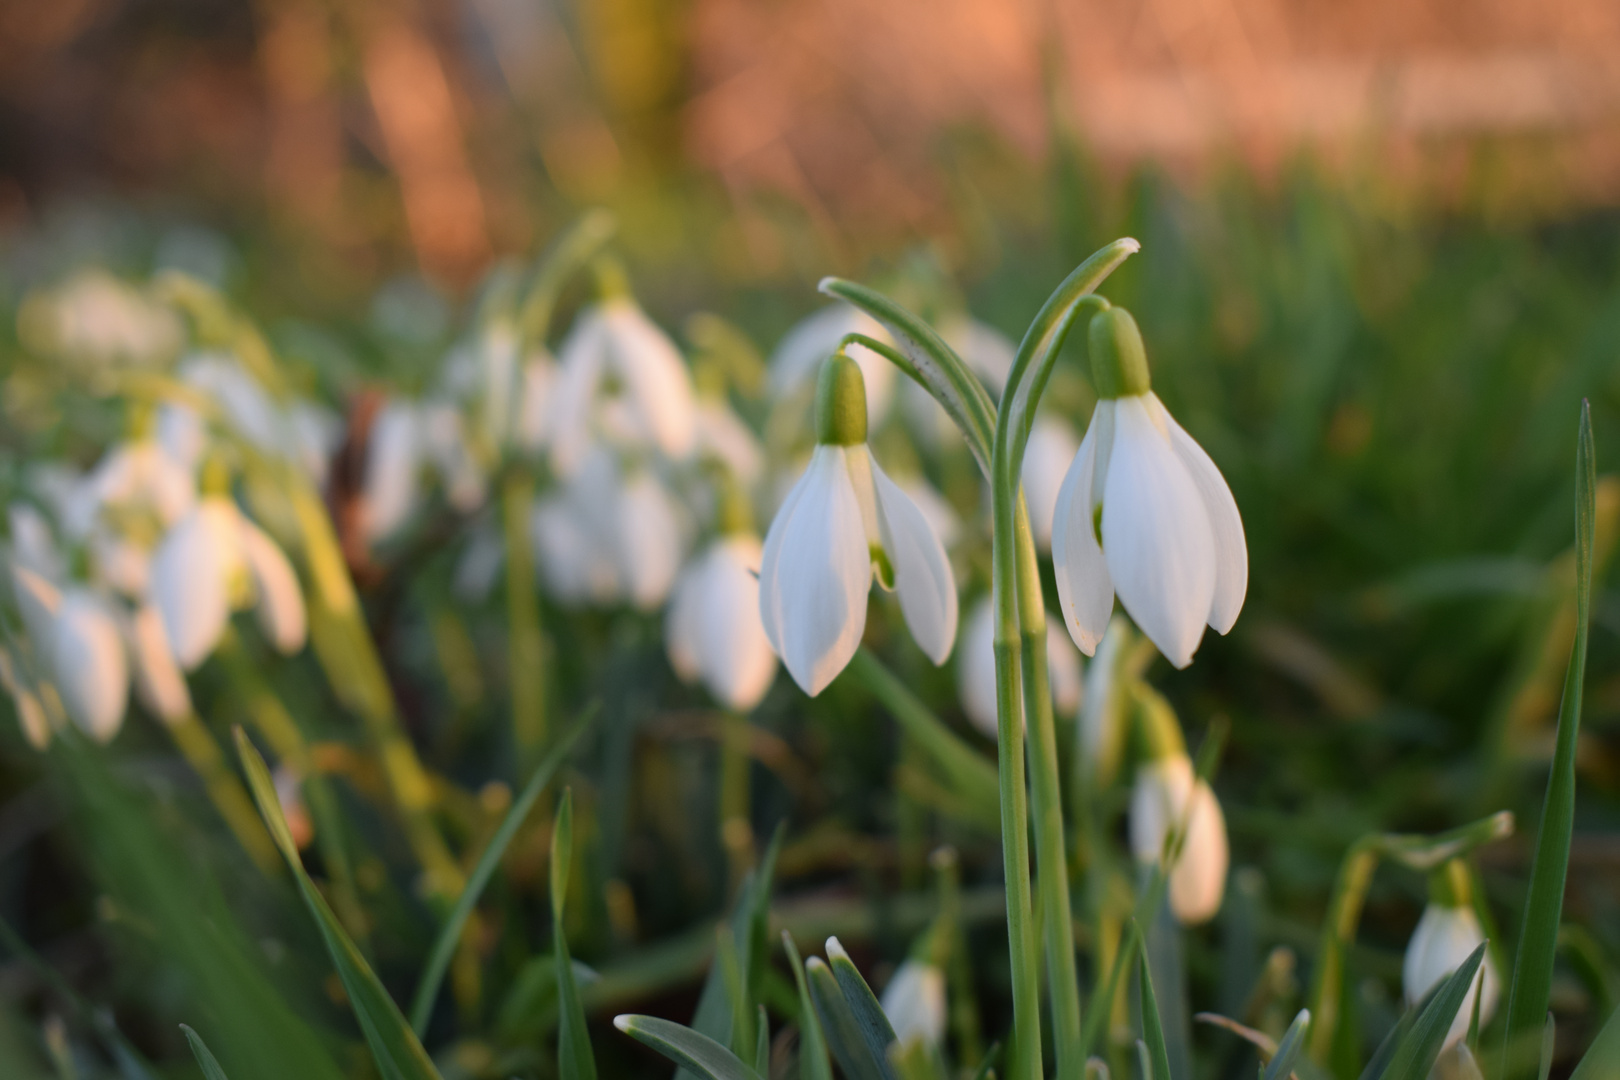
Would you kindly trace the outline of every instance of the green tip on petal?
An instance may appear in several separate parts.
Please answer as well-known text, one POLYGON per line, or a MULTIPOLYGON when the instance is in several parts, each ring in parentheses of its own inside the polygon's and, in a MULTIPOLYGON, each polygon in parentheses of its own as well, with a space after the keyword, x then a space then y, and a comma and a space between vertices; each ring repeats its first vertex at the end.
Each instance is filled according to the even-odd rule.
POLYGON ((1472 883, 1467 864, 1461 859, 1451 859, 1429 876, 1429 901, 1437 906, 1459 908, 1472 906, 1472 883))
POLYGON ((1133 317, 1123 308, 1112 306, 1093 316, 1089 328, 1090 356, 1094 382, 1099 398, 1111 399, 1148 393, 1151 385, 1145 350, 1139 329, 1133 317))
POLYGON ((824 363, 819 376, 816 399, 816 433, 818 444, 852 446, 863 444, 867 437, 867 412, 864 380, 858 364, 840 351, 824 363))

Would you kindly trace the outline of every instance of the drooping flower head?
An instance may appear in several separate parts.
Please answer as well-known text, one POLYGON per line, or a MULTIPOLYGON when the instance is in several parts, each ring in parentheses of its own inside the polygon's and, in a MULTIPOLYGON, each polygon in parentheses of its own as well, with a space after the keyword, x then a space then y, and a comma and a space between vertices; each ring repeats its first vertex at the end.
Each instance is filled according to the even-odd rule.
MULTIPOLYGON (((1472 884, 1466 865, 1460 860, 1452 859, 1431 876, 1428 903, 1409 942, 1403 964, 1403 988, 1407 1003, 1415 1008, 1438 982, 1454 973, 1486 937, 1472 905, 1472 884)), ((1452 1046, 1464 1037, 1471 1023, 1477 996, 1482 1027, 1492 1018, 1502 989, 1493 959, 1488 952, 1445 1038, 1445 1046, 1452 1046)))
POLYGON ((1247 588, 1247 557, 1242 522, 1228 486, 1209 457, 1167 412, 1151 389, 1141 334, 1128 312, 1112 306, 1094 316, 1089 330, 1093 375, 1100 401, 1057 497, 1052 540, 1054 567, 1066 625, 1079 648, 1091 656, 1106 629, 1116 592, 1132 619, 1177 668, 1189 665, 1207 624, 1223 634, 1235 623, 1247 588))
POLYGON ((816 408, 817 443, 806 470, 777 513, 766 537, 760 577, 761 614, 770 643, 801 687, 814 697, 844 668, 857 650, 864 630, 869 589, 874 576, 883 587, 897 592, 905 621, 924 652, 938 665, 948 657, 957 632, 958 602, 954 579, 943 545, 916 504, 873 461, 866 445, 867 411, 863 377, 855 361, 839 352, 824 364, 818 385, 816 408))
POLYGON ((1223 813, 1209 783, 1197 778, 1173 713, 1166 702, 1151 690, 1137 683, 1135 719, 1146 757, 1138 769, 1129 811, 1129 831, 1132 850, 1138 861, 1149 865, 1164 857, 1167 838, 1177 829, 1186 827, 1179 854, 1170 869, 1168 896, 1172 912, 1184 926, 1206 922, 1220 910, 1229 862, 1229 849, 1223 813))

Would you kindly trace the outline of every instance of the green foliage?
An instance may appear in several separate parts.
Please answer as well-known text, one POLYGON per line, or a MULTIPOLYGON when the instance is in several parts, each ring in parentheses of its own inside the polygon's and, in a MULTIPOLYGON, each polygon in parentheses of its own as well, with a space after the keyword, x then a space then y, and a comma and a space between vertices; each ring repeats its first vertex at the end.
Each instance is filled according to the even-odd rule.
POLYGON ((180 1025, 183 1031, 199 1066, 202 1070, 206 1080, 229 1080, 216 1059, 201 1037, 189 1025, 180 1025))
POLYGON ((560 1014, 557 1051, 558 1071, 563 1080, 595 1080, 597 1073, 583 1006, 580 999, 567 942, 564 913, 573 854, 572 793, 570 788, 564 792, 555 817, 549 874, 552 917, 554 966, 560 1014))

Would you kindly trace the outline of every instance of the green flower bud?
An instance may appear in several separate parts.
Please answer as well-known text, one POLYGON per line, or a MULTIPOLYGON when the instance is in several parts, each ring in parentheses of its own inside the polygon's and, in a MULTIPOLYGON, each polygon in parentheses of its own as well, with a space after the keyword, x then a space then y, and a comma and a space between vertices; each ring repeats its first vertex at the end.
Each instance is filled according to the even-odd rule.
POLYGON ((1136 322, 1124 308, 1110 306, 1093 317, 1088 331, 1093 379, 1099 398, 1108 399, 1145 394, 1150 390, 1150 378, 1142 338, 1136 322))
POLYGON ((859 365, 840 351, 823 364, 818 381, 815 412, 816 436, 819 444, 853 446, 865 443, 867 436, 867 412, 865 387, 859 365))

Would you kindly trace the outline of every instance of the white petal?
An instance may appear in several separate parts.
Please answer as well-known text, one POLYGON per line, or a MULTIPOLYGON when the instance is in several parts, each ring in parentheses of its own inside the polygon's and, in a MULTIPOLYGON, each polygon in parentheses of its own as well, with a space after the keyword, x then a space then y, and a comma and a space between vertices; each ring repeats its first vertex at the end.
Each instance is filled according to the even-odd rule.
POLYGON ((1177 668, 1187 667, 1199 643, 1213 603, 1216 568, 1209 517, 1195 483, 1140 397, 1123 397, 1116 402, 1116 439, 1105 483, 1102 513, 1102 545, 1112 583, 1131 618, 1177 668))
POLYGON ((422 452, 421 420, 416 408, 409 402, 393 399, 375 414, 367 440, 365 469, 359 510, 361 530, 367 541, 373 543, 388 537, 404 523, 417 504, 422 452))
POLYGON ((13 563, 29 569, 45 579, 59 579, 65 575, 66 569, 61 549, 44 514, 36 507, 29 503, 19 501, 10 503, 7 509, 11 546, 10 556, 13 563))
POLYGON ((1185 431, 1150 392, 1150 405, 1160 413, 1170 432, 1173 448, 1186 468, 1202 499, 1210 522, 1216 567, 1215 592, 1207 624, 1221 634, 1227 633, 1235 622, 1245 599, 1248 574, 1248 563, 1245 536, 1240 514, 1228 485, 1206 452, 1185 431))
POLYGON ((678 511, 666 490, 649 472, 642 470, 627 478, 618 496, 618 511, 615 541, 621 576, 627 587, 630 602, 645 612, 661 606, 673 585, 682 557, 682 531, 678 511))
POLYGON ((953 573, 943 545, 919 507, 873 462, 872 469, 884 547, 894 567, 896 588, 905 620, 918 644, 936 665, 945 663, 955 642, 958 617, 958 598, 953 573))
POLYGON ((625 383, 628 396, 656 445, 666 454, 677 459, 685 457, 693 448, 694 410, 690 380, 684 360, 669 337, 628 300, 603 306, 609 337, 610 361, 625 383))
POLYGON ((843 447, 817 446, 805 474, 770 527, 765 546, 760 580, 762 620, 791 675, 808 694, 815 697, 847 664, 859 646, 864 629, 872 563, 843 447))
POLYGON ((958 688, 963 711, 974 726, 989 738, 994 739, 998 736, 997 695, 994 649, 994 613, 992 600, 987 596, 978 601, 971 610, 962 627, 956 658, 958 688))
POLYGON ((88 735, 100 742, 108 742, 120 729, 127 704, 129 680, 127 658, 116 620, 97 599, 79 589, 67 592, 57 616, 50 651, 55 684, 69 718, 88 735))
POLYGON ((28 635, 38 649, 47 651, 56 618, 61 609, 62 597, 58 589, 38 573, 21 565, 12 564, 14 592, 28 635))
POLYGON ((1066 634, 1053 632, 1050 625, 1055 617, 1049 615, 1047 640, 1048 665, 1052 704, 1056 718, 1072 720, 1081 706, 1083 697, 1082 663, 1078 652, 1066 634))
POLYGON ((517 446, 525 452, 536 453, 544 447, 550 434, 552 400, 559 375, 557 363, 547 353, 543 351, 530 355, 523 367, 515 439, 517 446))
POLYGON ((914 476, 908 476, 897 482, 902 491, 914 502, 944 546, 948 549, 954 546, 962 534, 961 522, 954 507, 924 479, 914 476))
POLYGON ((257 601, 255 608, 258 621, 266 637, 277 651, 286 656, 295 653, 303 647, 307 632, 307 616, 302 591, 292 565, 276 543, 257 526, 241 518, 241 551, 254 582, 257 601))
POLYGON ((701 662, 698 651, 699 636, 702 623, 701 602, 708 556, 706 552, 683 570, 675 585, 665 617, 664 630, 666 653, 674 671, 684 682, 696 682, 701 676, 701 662))
POLYGON ((937 1046, 943 1040, 946 1018, 946 993, 944 972, 933 964, 908 959, 897 969, 884 991, 879 1003, 901 1045, 920 1040, 926 1046, 937 1046))
POLYGON ((143 706, 156 717, 171 724, 192 714, 192 704, 185 679, 177 664, 165 634, 161 615, 155 605, 145 604, 136 611, 130 622, 130 650, 133 662, 136 692, 143 706))
POLYGON ((1092 655, 1105 632, 1113 606, 1114 589, 1102 551, 1097 541, 1092 518, 1090 493, 1093 487, 1098 425, 1095 415, 1060 488, 1054 510, 1052 541, 1053 563, 1063 620, 1074 643, 1087 656, 1092 655))
POLYGON ((1052 548, 1053 523, 1061 485, 1078 451, 1078 444, 1069 425, 1055 418, 1038 417, 1031 430, 1021 470, 1021 476, 1032 530, 1037 546, 1044 551, 1052 548))
POLYGON ((223 632, 229 616, 229 580, 236 567, 235 542, 230 535, 237 529, 232 516, 222 517, 213 500, 205 500, 166 534, 154 554, 151 571, 152 596, 162 616, 165 632, 183 670, 192 670, 205 659, 223 632))
POLYGON ((582 311, 559 350, 559 375, 556 382, 551 413, 551 452, 553 468, 562 476, 571 476, 582 462, 592 438, 591 407, 606 368, 607 356, 607 328, 600 309, 593 307, 582 311))
MULTIPOLYGON (((1486 938, 1473 909, 1429 903, 1409 943, 1403 964, 1403 989, 1409 1004, 1416 1004, 1442 979, 1453 973, 1486 938)), ((1481 1024, 1488 1023, 1499 1001, 1501 986, 1492 958, 1487 954, 1483 963, 1483 997, 1480 1002, 1481 1024)), ((1478 975, 1446 1036, 1445 1045, 1453 1045, 1465 1035, 1471 1022, 1475 999, 1482 983, 1478 975)))
POLYGON ((714 696, 733 711, 746 712, 754 708, 770 688, 777 669, 777 659, 766 636, 760 615, 758 568, 763 554, 759 540, 750 536, 732 536, 716 543, 709 554, 697 631, 704 678, 714 696))
POLYGON ((1193 791, 1191 808, 1188 812, 1187 834, 1180 857, 1171 872, 1169 888, 1172 911, 1183 925, 1198 925, 1217 915, 1222 902, 1229 860, 1229 849, 1223 814, 1218 801, 1207 783, 1198 782, 1193 791))
POLYGON ((617 560, 606 542, 587 529, 582 518, 562 496, 548 496, 537 501, 531 520, 531 531, 537 566, 547 587, 559 600, 569 604, 614 602, 622 592, 617 560))
POLYGON ((48 747, 51 736, 51 724, 37 695, 19 679, 15 661, 9 652, 0 647, 0 682, 12 697, 22 731, 27 741, 35 750, 43 751, 48 747))

